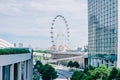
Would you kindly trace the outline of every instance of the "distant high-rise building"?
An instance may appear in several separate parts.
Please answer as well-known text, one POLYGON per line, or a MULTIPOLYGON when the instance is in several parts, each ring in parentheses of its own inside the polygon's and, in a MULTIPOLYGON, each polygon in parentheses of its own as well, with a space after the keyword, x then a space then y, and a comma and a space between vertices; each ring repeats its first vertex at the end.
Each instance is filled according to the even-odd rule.
POLYGON ((23 43, 19 43, 19 45, 18 43, 19 47, 23 48, 21 47, 23 47, 23 43))
POLYGON ((120 67, 120 0, 88 0, 88 50, 89 64, 90 64, 97 67, 98 66, 101 64, 105 64, 107 67, 111 66, 115 66, 120 67))

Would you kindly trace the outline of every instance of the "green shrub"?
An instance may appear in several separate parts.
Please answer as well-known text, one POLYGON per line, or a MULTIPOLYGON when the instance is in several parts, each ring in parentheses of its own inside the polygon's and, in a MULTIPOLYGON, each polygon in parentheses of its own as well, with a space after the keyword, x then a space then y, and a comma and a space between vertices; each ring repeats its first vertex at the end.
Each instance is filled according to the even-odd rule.
POLYGON ((72 80, 83 80, 83 77, 86 75, 81 71, 75 71, 72 76, 71 79, 72 80))
POLYGON ((74 65, 72 61, 69 61, 67 65, 67 67, 73 67, 74 65))
POLYGON ((0 49, 0 55, 4 55, 13 54, 17 54, 26 53, 30 53, 29 48, 2 48, 4 49, 0 49))
POLYGON ((42 78, 42 80, 52 80, 57 78, 58 77, 57 73, 54 68, 50 65, 49 64, 45 64, 42 68, 41 72, 42 78))

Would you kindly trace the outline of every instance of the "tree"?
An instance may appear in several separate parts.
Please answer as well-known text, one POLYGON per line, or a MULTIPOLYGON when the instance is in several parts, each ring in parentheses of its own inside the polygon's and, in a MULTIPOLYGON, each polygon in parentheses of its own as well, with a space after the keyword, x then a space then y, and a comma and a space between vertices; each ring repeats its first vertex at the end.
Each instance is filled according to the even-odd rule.
POLYGON ((78 72, 79 71, 75 71, 72 76, 71 79, 71 80, 75 80, 75 77, 78 72))
POLYGON ((72 61, 69 61, 67 65, 67 67, 73 67, 74 66, 72 61))
POLYGON ((89 65, 88 68, 88 70, 94 70, 95 68, 93 66, 89 65))
POLYGON ((107 77, 109 73, 109 72, 106 66, 102 64, 103 65, 101 65, 98 67, 93 71, 91 73, 92 76, 98 79, 103 80, 103 78, 107 77))
POLYGON ((85 47, 84 52, 87 52, 89 50, 86 48, 85 47))
POLYGON ((34 65, 34 69, 38 69, 36 70, 41 73, 41 68, 42 70, 43 65, 40 61, 36 61, 36 64, 34 65))
POLYGON ((33 78, 33 80, 40 80, 40 78, 39 74, 35 74, 33 78))
POLYGON ((84 73, 89 74, 92 72, 94 71, 92 70, 96 69, 92 66, 90 64, 88 67, 84 69, 84 73))
POLYGON ((94 80, 96 79, 92 77, 94 76, 88 75, 90 76, 86 76, 83 80, 94 80))
POLYGON ((111 71, 109 76, 108 77, 109 80, 115 79, 118 73, 118 72, 117 68, 113 67, 111 71))
POLYGON ((78 62, 75 61, 73 64, 73 65, 75 68, 79 68, 79 66, 80 66, 78 62))
POLYGON ((84 74, 83 72, 79 71, 75 71, 72 76, 71 79, 72 80, 83 80, 84 74))
POLYGON ((88 46, 84 46, 84 50, 82 51, 87 52, 88 50, 88 46))
POLYGON ((83 80, 84 74, 83 72, 79 71, 77 75, 75 76, 77 76, 77 80, 83 80))
POLYGON ((118 72, 116 76, 116 80, 119 80, 120 78, 120 69, 118 69, 118 72))
POLYGON ((54 68, 50 65, 49 64, 45 64, 42 69, 41 71, 42 79, 45 80, 52 80, 58 77, 57 73, 54 68))

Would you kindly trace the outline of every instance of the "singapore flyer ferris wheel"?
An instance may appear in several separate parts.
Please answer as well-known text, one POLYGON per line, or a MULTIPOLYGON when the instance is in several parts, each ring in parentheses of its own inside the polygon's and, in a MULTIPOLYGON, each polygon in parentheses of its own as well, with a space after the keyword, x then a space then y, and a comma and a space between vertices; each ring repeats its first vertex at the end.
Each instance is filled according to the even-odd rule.
POLYGON ((69 32, 70 29, 67 22, 65 17, 61 15, 57 15, 56 18, 55 16, 52 22, 51 30, 50 34, 51 32, 51 41, 52 45, 51 49, 55 51, 63 51, 70 50, 69 46, 70 40, 70 30, 69 32), (59 27, 58 26, 57 24, 62 24, 63 23, 64 24, 59 27), (62 23, 60 22, 61 19, 62 23))

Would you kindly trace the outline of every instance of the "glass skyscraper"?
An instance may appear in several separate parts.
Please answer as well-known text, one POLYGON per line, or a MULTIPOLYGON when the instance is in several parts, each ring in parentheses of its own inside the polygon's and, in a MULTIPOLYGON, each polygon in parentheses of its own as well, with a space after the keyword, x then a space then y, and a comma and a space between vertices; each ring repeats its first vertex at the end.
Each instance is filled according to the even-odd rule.
POLYGON ((120 66, 119 57, 120 56, 119 53, 120 52, 119 48, 120 48, 119 46, 120 42, 119 37, 120 39, 119 34, 120 29, 119 26, 120 28, 119 24, 120 20, 119 18, 120 12, 119 8, 120 10, 119 4, 120 6, 120 0, 88 0, 88 54, 89 64, 90 64, 96 67, 100 65, 101 64, 105 64, 107 67, 112 66, 118 66, 118 67, 120 66))

